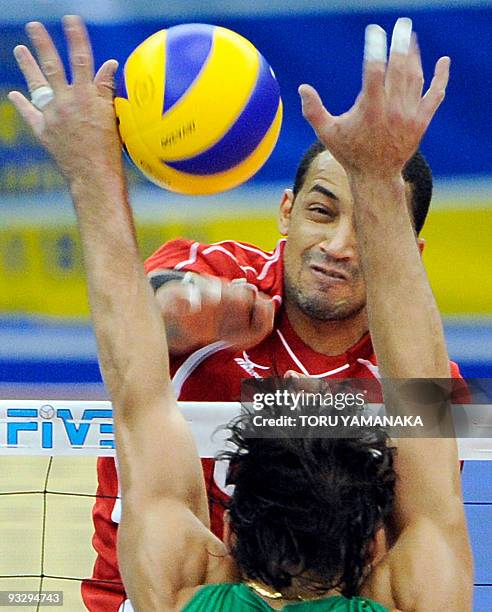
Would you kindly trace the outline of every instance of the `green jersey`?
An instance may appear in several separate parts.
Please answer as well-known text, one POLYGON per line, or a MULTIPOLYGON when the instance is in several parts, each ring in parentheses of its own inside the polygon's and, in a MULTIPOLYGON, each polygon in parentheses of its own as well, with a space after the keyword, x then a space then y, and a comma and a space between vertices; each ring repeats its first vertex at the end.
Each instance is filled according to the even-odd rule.
MULTIPOLYGON (((208 585, 200 589, 183 609, 183 612, 271 612, 272 608, 246 585, 242 583, 237 584, 225 583, 208 585)), ((310 611, 323 612, 389 612, 387 608, 377 603, 367 599, 358 597, 348 599, 342 596, 333 596, 327 598, 293 603, 285 605, 283 609, 292 612, 306 612, 310 611)))

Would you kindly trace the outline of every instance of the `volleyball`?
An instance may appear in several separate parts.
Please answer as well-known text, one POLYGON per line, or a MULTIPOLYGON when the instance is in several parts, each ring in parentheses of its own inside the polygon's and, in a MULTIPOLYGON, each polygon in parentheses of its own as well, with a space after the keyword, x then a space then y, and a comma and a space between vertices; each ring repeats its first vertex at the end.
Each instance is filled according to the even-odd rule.
POLYGON ((132 52, 126 61, 115 99, 115 107, 123 146, 131 159, 147 178, 170 191, 195 195, 221 192, 239 185, 254 175, 269 157, 278 139, 282 120, 282 103, 278 83, 269 64, 250 41, 227 28, 203 24, 184 24, 160 31, 149 37, 132 52))

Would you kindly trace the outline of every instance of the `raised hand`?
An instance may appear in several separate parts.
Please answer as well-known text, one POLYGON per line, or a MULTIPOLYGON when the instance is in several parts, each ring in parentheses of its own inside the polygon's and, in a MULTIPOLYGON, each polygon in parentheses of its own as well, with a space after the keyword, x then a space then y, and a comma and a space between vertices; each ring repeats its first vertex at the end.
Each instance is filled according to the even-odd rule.
POLYGON ((303 115, 311 125, 319 138, 350 174, 379 178, 394 177, 400 173, 404 165, 416 150, 431 120, 444 97, 449 75, 450 58, 442 57, 436 62, 434 77, 428 90, 423 97, 423 75, 418 44, 409 19, 401 18, 396 23, 393 33, 389 61, 387 59, 385 30, 376 25, 369 25, 366 29, 362 90, 352 108, 341 116, 333 116, 327 111, 315 89, 308 85, 303 85, 298 89, 302 99, 303 115))
POLYGON ((90 180, 91 175, 98 166, 102 167, 104 172, 121 171, 121 152, 113 104, 113 78, 118 65, 115 59, 106 61, 94 77, 93 56, 87 33, 80 17, 69 15, 62 20, 69 49, 72 83, 68 83, 60 57, 47 31, 40 22, 27 23, 26 29, 39 58, 39 64, 26 46, 20 45, 14 48, 14 55, 26 81, 31 96, 31 102, 19 91, 9 92, 9 98, 39 141, 53 157, 69 184, 78 180, 90 180))

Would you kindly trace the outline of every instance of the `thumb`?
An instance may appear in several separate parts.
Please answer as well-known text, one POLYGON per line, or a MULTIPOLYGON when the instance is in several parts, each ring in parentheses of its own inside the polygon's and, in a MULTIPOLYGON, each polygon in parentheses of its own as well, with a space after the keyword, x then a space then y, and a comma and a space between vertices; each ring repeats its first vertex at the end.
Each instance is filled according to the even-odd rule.
POLYGON ((97 87, 100 94, 104 97, 111 99, 113 98, 114 88, 114 77, 119 65, 117 61, 113 59, 110 59, 103 63, 99 69, 94 79, 94 83, 97 87))
POLYGON ((302 102, 302 112, 304 117, 310 124, 319 137, 320 133, 326 131, 334 123, 334 118, 327 110, 324 106, 318 93, 312 86, 304 84, 299 87, 298 91, 302 102))

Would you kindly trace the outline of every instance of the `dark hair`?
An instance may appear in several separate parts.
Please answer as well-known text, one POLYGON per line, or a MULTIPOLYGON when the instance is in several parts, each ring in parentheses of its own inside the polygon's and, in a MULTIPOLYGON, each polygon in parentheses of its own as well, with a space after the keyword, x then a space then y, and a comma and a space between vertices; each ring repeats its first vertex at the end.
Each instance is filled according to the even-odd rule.
MULTIPOLYGON (((428 212, 432 196, 433 183, 431 170, 429 166, 421 152, 417 150, 406 164, 402 174, 405 181, 411 184, 412 188, 412 198, 413 220, 416 232, 419 234, 425 222, 428 212)), ((295 197, 302 188, 309 168, 313 160, 321 153, 328 149, 319 141, 315 141, 304 154, 297 168, 293 188, 294 195, 295 197)))
MULTIPOLYGON (((292 586, 294 580, 306 590, 318 594, 337 587, 346 598, 356 595, 366 574, 372 555, 371 544, 379 527, 383 525, 392 511, 396 476, 393 467, 394 448, 388 447, 386 432, 372 428, 357 428, 357 437, 350 439, 319 438, 307 435, 301 438, 280 435, 277 428, 274 437, 259 439, 253 424, 253 415, 246 410, 225 428, 231 433, 229 439, 238 449, 221 453, 218 458, 229 460, 227 483, 236 486, 228 504, 231 531, 234 535, 231 551, 245 580, 258 580, 280 592, 292 586)), ((279 416, 274 408, 262 410, 262 416, 279 416)))

